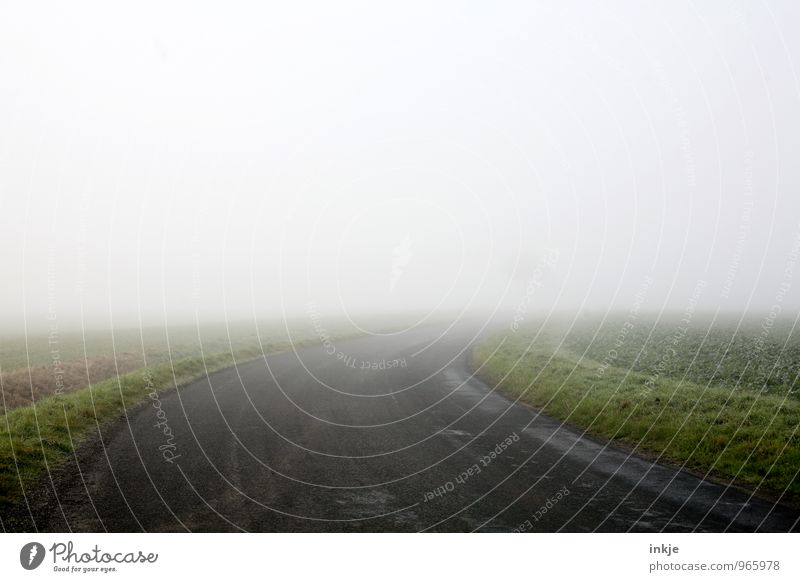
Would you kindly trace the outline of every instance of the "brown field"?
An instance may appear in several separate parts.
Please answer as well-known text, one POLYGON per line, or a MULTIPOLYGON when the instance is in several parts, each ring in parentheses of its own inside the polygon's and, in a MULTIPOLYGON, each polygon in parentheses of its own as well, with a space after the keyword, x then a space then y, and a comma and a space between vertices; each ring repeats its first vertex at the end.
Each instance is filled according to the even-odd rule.
MULTIPOLYGON (((268 353, 290 346, 286 327, 291 325, 293 329, 291 340, 298 346, 320 340, 305 321, 267 321, 257 326, 248 323, 210 324, 201 327, 187 326, 75 331, 12 337, 0 337, 0 416, 11 410, 37 403, 48 396, 75 391, 144 367, 146 362, 148 367, 189 358, 206 358, 218 354, 249 353, 254 349, 268 353)), ((345 322, 333 321, 327 328, 330 333, 341 337, 354 332, 345 322)))
MULTIPOLYGON (((240 349, 257 345, 255 329, 248 326, 230 326, 214 325, 199 329, 190 327, 101 330, 0 338, 0 415, 10 410, 30 405, 52 395, 71 392, 130 372, 146 365, 151 366, 173 360, 240 349)), ((264 341, 284 340, 275 330, 275 325, 261 330, 264 341)))
POLYGON ((141 354, 127 352, 115 354, 117 356, 101 355, 75 361, 36 365, 29 368, 21 368, 0 372, 0 393, 3 397, 0 401, 0 414, 17 407, 30 405, 48 396, 73 391, 136 369, 145 365, 141 354))

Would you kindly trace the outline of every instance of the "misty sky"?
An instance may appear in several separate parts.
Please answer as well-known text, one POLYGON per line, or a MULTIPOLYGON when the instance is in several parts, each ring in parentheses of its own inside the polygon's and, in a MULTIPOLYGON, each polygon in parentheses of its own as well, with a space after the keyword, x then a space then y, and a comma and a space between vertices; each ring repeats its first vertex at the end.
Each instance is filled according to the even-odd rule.
MULTIPOLYGON (((698 301, 703 309, 763 313, 792 276, 800 231, 800 38, 800 3, 790 2, 571 2, 269 3, 135 2, 3 3, 0 9, 0 332, 35 327, 55 316, 65 326, 84 320, 95 325, 175 322, 307 313, 310 302, 321 312, 348 313, 362 324, 363 314, 519 307, 532 311, 629 309, 647 276, 653 279, 644 302, 649 309, 683 310, 700 280, 708 283, 698 301)), ((784 310, 800 308, 800 292, 782 299, 784 310)))

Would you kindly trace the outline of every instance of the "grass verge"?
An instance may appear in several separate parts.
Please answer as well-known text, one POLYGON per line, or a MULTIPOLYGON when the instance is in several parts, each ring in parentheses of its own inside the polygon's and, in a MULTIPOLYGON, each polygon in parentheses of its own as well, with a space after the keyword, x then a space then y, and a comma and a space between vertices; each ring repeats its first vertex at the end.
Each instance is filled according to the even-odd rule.
POLYGON ((500 334, 486 338, 475 347, 473 355, 478 374, 489 383, 556 418, 570 423, 606 439, 614 439, 643 452, 662 456, 665 460, 754 489, 789 493, 795 500, 800 494, 797 473, 800 468, 800 403, 797 399, 732 387, 707 386, 660 375, 655 382, 653 375, 621 368, 555 348, 555 343, 544 338, 533 343, 530 335, 500 334))
MULTIPOLYGON (((229 350, 204 357, 188 357, 172 362, 165 362, 108 379, 77 391, 50 396, 39 401, 35 405, 13 409, 0 417, 0 511, 19 501, 26 486, 75 450, 82 440, 99 426, 122 415, 125 410, 143 401, 154 389, 160 393, 173 389, 218 370, 262 356, 260 347, 237 348, 235 359, 229 350)), ((290 348, 289 344, 277 343, 265 346, 270 354, 290 348)))

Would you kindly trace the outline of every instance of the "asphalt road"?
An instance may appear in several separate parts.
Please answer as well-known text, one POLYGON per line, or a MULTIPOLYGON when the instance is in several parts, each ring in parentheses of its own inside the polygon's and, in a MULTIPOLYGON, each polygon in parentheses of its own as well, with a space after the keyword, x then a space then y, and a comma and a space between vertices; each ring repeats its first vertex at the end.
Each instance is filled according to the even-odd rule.
POLYGON ((31 510, 23 506, 15 519, 5 519, 6 528, 45 531, 497 531, 786 531, 797 528, 799 512, 643 459, 579 433, 527 406, 514 403, 473 376, 468 356, 473 329, 449 330, 432 326, 393 336, 362 338, 336 342, 333 356, 320 346, 280 354, 225 370, 131 410, 128 420, 113 424, 52 475, 30 496, 31 510), (381 363, 395 360, 399 364, 381 370, 381 363), (163 434, 167 426, 175 438, 163 434))

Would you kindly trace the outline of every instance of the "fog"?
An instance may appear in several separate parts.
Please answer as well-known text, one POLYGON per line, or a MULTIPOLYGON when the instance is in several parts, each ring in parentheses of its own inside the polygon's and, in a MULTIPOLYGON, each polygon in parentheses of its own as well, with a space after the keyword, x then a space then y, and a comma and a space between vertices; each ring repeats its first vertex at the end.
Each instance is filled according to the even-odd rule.
POLYGON ((797 77, 799 4, 787 2, 608 3, 332 3, 130 3, 5 3, 0 16, 0 320, 3 333, 37 328, 56 318, 63 325, 117 326, 267 318, 318 313, 348 316, 367 330, 374 314, 440 317, 462 314, 626 311, 638 300, 648 310, 683 310, 689 301, 711 312, 763 313, 779 302, 783 313, 800 308, 800 294, 791 291, 800 242, 800 88, 797 77))

